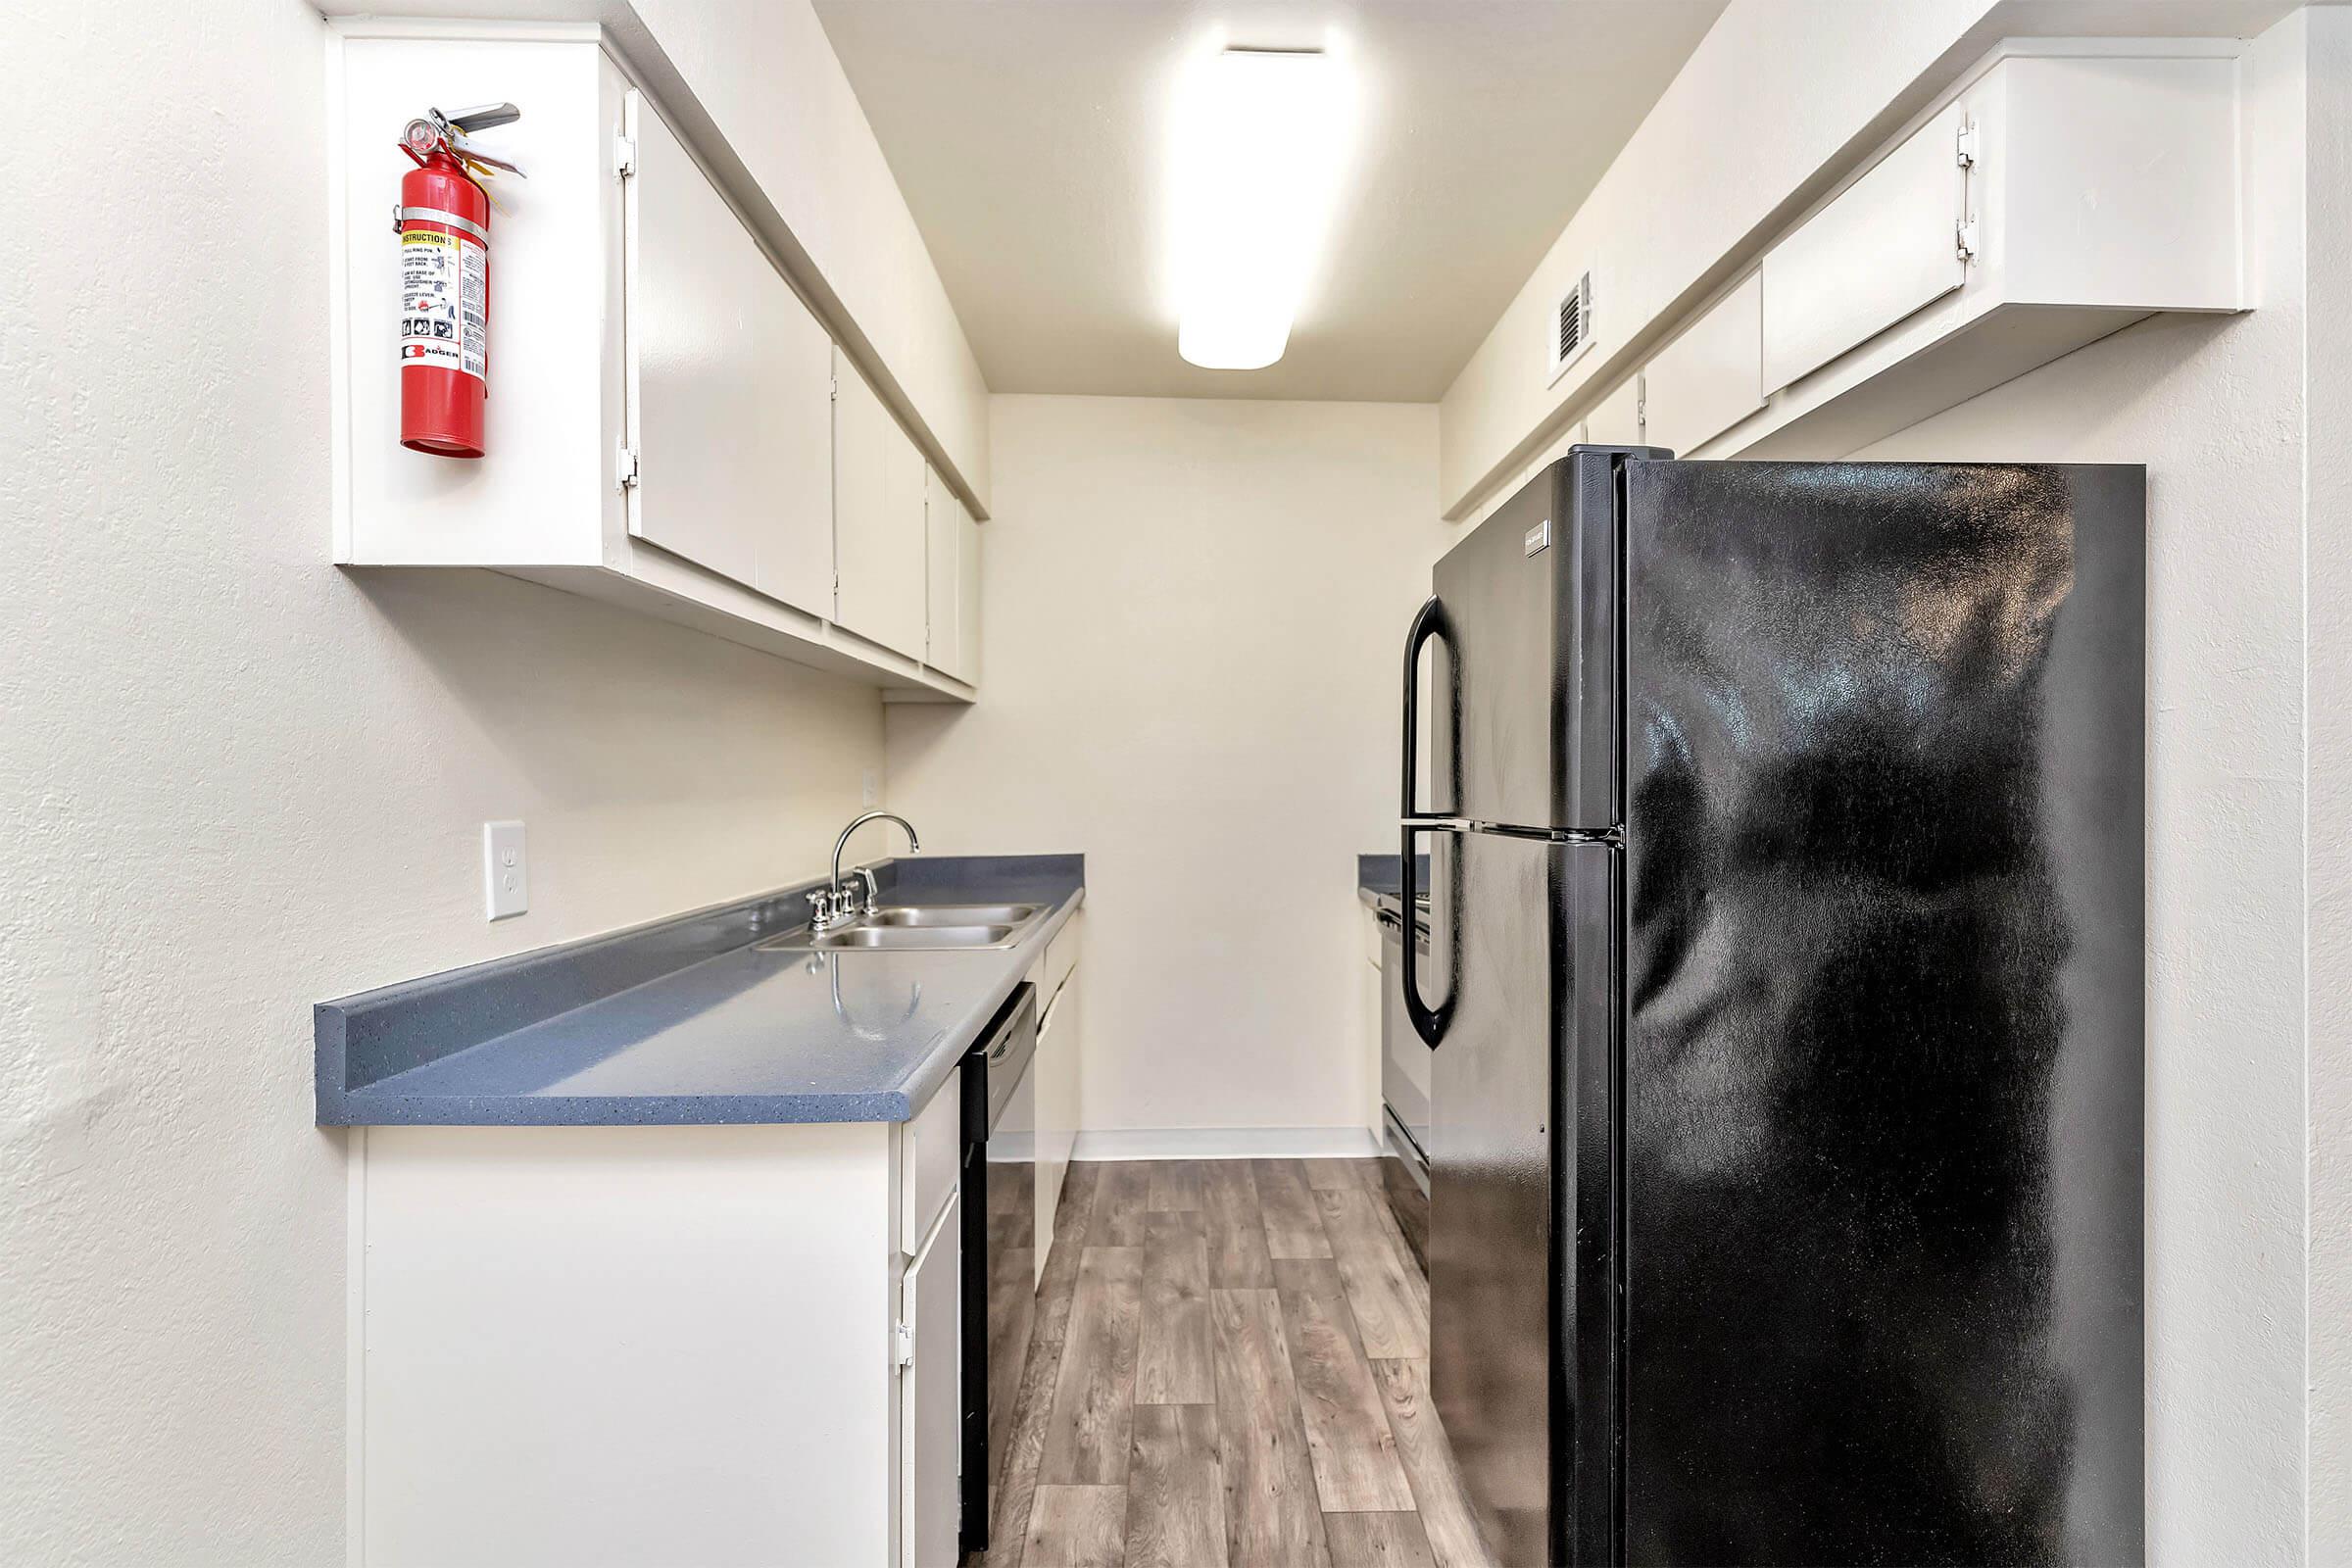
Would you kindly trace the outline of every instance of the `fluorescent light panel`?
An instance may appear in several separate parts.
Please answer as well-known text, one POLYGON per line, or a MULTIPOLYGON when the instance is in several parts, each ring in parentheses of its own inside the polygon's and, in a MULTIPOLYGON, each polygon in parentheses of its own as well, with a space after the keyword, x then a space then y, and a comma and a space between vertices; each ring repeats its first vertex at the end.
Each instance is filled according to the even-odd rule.
POLYGON ((1182 84, 1177 110, 1175 233, 1180 353, 1187 362, 1209 368, 1253 369, 1280 360, 1329 218, 1348 136, 1348 93, 1342 64, 1326 53, 1227 49, 1199 61, 1182 84))

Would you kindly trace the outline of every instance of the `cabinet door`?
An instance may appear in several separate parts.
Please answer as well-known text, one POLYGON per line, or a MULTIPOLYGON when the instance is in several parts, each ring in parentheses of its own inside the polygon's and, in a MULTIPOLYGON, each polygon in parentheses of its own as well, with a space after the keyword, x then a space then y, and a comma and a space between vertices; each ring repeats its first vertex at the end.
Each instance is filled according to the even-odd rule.
POLYGON ((1385 1060, 1383 972, 1378 960, 1379 921, 1367 911, 1374 947, 1373 961, 1358 966, 1358 1000, 1359 1060, 1367 1065, 1368 1095, 1366 1108, 1367 1126, 1378 1148, 1386 1141, 1381 1109, 1384 1100, 1383 1081, 1385 1060))
POLYGON ((957 510, 957 654, 952 672, 968 683, 977 685, 980 677, 981 559, 981 526, 959 503, 957 510))
POLYGON ((937 471, 926 469, 925 514, 926 532, 926 625, 925 663, 945 673, 957 674, 958 560, 960 504, 937 471))
POLYGON ((1955 104, 1934 118, 1767 254, 1761 266, 1763 391, 1768 396, 1966 282, 1967 267, 1957 249, 1957 229, 1964 213, 1965 176, 1957 156, 1965 110, 1955 104))
POLYGON ((912 1339, 912 1355, 902 1374, 902 1558, 906 1568, 956 1568, 958 1560, 959 1435, 961 1422, 959 1303, 960 1196, 952 1198, 902 1284, 901 1321, 912 1339))
POLYGON ((631 531, 653 545, 805 609, 822 612, 830 586, 829 345, 824 333, 677 139, 641 95, 631 91, 623 111, 638 152, 635 172, 625 187, 626 332, 629 354, 629 422, 639 469, 628 507, 631 531))
POLYGON ((1643 439, 1641 407, 1641 376, 1637 373, 1621 384, 1592 409, 1587 422, 1589 438, 1592 443, 1610 445, 1641 445, 1643 439))
POLYGON ((1053 1242, 1054 1214, 1073 1152, 1078 1114, 1080 1063, 1080 993, 1083 973, 1072 971, 1041 1022, 1037 1054, 1037 1272, 1041 1280, 1053 1242))
POLYGON ((810 613, 829 618, 833 612, 835 556, 831 449, 832 345, 826 330, 796 297, 787 293, 778 313, 766 363, 774 411, 767 437, 771 449, 762 466, 772 474, 769 513, 760 534, 758 589, 770 597, 810 613))
POLYGON ((838 571, 836 620, 848 630, 917 661, 924 656, 926 588, 924 498, 925 466, 920 453, 856 368, 835 349, 835 537, 838 571))
POLYGON ((1642 371, 1642 431, 1645 442, 1687 454, 1763 406, 1761 356, 1761 293, 1758 275, 1752 274, 1652 358, 1642 371))

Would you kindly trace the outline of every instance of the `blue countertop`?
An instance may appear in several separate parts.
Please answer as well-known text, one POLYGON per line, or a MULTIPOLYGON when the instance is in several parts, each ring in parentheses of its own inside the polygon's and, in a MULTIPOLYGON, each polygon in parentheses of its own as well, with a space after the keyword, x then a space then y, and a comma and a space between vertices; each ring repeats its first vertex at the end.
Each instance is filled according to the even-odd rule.
POLYGON ((756 944, 805 921, 804 892, 814 883, 614 934, 320 1004, 315 1008, 317 1119, 320 1125, 481 1125, 785 1123, 906 1120, 919 1110, 1084 900, 1083 857, 904 858, 876 868, 886 897, 902 902, 1034 902, 1053 907, 1011 949, 898 952, 759 952, 756 944))
MULTIPOLYGON (((1377 905, 1383 898, 1394 904, 1401 902, 1401 859, 1397 855, 1358 855, 1358 896, 1363 902, 1377 905)), ((1429 884, 1430 864, 1428 855, 1415 856, 1415 889, 1426 892, 1429 884)))

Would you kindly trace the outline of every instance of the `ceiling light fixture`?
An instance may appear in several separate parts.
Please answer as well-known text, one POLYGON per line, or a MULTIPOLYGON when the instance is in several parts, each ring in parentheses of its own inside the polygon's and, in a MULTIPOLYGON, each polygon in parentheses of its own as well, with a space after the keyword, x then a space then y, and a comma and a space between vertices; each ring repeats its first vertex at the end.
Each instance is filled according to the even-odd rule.
POLYGON ((1280 360, 1327 224, 1348 135, 1350 96, 1342 63, 1325 52, 1228 48, 1198 61, 1180 86, 1175 122, 1175 273, 1179 319, 1178 348, 1186 362, 1208 368, 1255 369, 1280 360))

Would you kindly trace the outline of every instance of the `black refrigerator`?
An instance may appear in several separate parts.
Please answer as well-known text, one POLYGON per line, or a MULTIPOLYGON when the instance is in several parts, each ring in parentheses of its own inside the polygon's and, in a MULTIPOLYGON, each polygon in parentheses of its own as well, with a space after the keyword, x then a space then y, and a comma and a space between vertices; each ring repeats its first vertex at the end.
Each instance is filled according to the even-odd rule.
POLYGON ((1406 639, 1403 855, 1433 855, 1433 950, 1402 964, 1405 1008, 1433 1052, 1430 1257, 1433 1396, 1491 1544, 1504 1564, 2129 1564, 2142 1560, 2142 1080, 2144 468, 2134 466, 1676 462, 1659 450, 1576 447, 1446 555, 1406 639))

